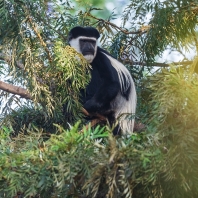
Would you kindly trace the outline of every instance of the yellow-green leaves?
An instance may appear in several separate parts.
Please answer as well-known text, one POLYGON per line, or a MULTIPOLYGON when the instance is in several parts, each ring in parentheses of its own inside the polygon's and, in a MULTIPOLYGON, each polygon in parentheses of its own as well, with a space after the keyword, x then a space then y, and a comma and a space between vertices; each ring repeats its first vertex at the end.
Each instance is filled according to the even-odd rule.
POLYGON ((73 48, 69 46, 63 46, 62 42, 57 42, 54 48, 55 57, 54 60, 54 65, 48 69, 49 77, 48 82, 52 81, 55 86, 55 89, 53 90, 54 98, 56 102, 56 105, 59 106, 65 104, 65 108, 68 113, 71 113, 71 116, 74 116, 77 120, 80 110, 80 106, 81 107, 79 95, 80 95, 80 90, 84 89, 90 80, 90 67, 88 63, 81 54, 80 54, 73 48))

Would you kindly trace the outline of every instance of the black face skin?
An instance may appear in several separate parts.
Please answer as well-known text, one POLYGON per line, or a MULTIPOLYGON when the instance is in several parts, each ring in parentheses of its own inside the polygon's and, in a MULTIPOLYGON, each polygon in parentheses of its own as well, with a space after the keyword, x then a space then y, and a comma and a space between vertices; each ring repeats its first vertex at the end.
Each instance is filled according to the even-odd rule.
POLYGON ((94 55, 95 51, 96 41, 92 39, 88 39, 84 38, 83 39, 79 39, 80 49, 82 53, 84 56, 87 55, 94 55))

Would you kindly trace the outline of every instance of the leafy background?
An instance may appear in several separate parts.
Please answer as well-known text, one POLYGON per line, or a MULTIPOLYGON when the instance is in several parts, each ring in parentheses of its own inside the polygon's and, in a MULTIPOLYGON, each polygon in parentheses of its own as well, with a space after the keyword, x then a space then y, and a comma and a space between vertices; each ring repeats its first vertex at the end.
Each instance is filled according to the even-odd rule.
POLYGON ((198 80, 197 76, 198 60, 197 23, 198 5, 195 0, 169 1, 151 1, 131 0, 123 10, 118 12, 115 8, 112 13, 98 8, 104 7, 104 1, 92 1, 88 2, 80 1, 73 2, 65 1, 36 1, 14 0, 6 1, 0 0, 0 62, 1 86, 0 99, 2 112, 0 116, 0 197, 88 197, 124 197, 154 197, 158 198, 162 197, 189 198, 197 197, 198 176, 197 163, 197 136, 198 80), (141 133, 136 132, 127 137, 113 137, 109 126, 84 127, 87 122, 82 115, 79 92, 81 87, 85 87, 90 79, 90 68, 81 56, 67 45, 67 35, 69 30, 76 25, 88 25, 96 27, 101 32, 100 44, 125 65, 130 70, 136 84, 138 96, 138 102, 136 120, 146 125, 141 133), (21 98, 3 89, 2 82, 21 87, 29 91, 30 98, 21 98), (166 50, 177 53, 181 57, 179 62, 158 62, 166 50), (115 21, 119 12, 123 13, 119 17, 120 25, 115 21), (190 59, 186 52, 191 54, 190 59))

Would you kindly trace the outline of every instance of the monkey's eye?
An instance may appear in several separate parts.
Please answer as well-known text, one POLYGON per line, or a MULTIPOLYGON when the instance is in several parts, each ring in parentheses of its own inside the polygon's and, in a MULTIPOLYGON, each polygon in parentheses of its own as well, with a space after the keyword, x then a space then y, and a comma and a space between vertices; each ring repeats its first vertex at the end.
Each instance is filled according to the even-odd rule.
POLYGON ((92 43, 90 44, 95 45, 96 43, 96 41, 95 40, 87 39, 80 39, 80 42, 83 43, 92 43))
POLYGON ((90 40, 90 43, 93 45, 97 44, 96 43, 96 41, 92 40, 90 40))
POLYGON ((88 41, 84 39, 80 39, 80 42, 84 43, 88 41))

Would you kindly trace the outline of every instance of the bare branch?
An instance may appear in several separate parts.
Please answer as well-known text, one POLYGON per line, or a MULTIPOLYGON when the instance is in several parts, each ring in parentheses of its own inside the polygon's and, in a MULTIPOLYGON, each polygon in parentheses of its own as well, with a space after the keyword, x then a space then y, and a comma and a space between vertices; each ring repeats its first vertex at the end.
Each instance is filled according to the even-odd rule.
POLYGON ((22 98, 31 99, 31 95, 29 94, 27 90, 21 87, 12 85, 4 82, 2 81, 0 81, 0 89, 10 93, 18 95, 22 97, 22 98))
POLYGON ((128 31, 121 28, 115 25, 115 24, 100 18, 98 18, 94 16, 89 13, 86 13, 87 15, 97 20, 97 21, 101 21, 113 27, 114 27, 114 28, 119 30, 125 34, 142 34, 146 33, 148 28, 146 29, 141 29, 137 31, 128 31))
POLYGON ((168 64, 166 63, 158 63, 160 62, 149 63, 149 64, 144 62, 140 62, 127 60, 121 60, 124 64, 128 64, 135 65, 145 66, 149 67, 149 66, 164 67, 170 67, 170 65, 188 65, 192 64, 193 61, 189 61, 177 62, 173 62, 168 64))

